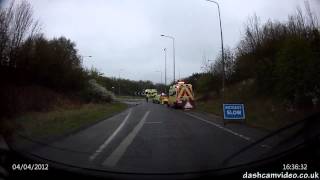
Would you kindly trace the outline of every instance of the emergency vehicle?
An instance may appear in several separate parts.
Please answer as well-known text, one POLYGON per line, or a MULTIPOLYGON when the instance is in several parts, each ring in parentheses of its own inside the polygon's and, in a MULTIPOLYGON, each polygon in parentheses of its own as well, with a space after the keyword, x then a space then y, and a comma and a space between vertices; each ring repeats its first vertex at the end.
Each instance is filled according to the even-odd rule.
POLYGON ((168 96, 164 93, 163 92, 160 96, 160 103, 163 104, 168 104, 168 96))
POLYGON ((191 84, 187 84, 181 81, 178 82, 178 83, 171 86, 170 85, 169 93, 168 106, 175 108, 190 109, 191 109, 195 108, 194 97, 193 89, 191 84))
POLYGON ((157 94, 157 90, 155 89, 146 89, 145 91, 145 95, 147 99, 152 100, 157 94))
POLYGON ((153 103, 162 104, 168 104, 168 96, 164 93, 160 93, 162 94, 157 94, 153 99, 153 103))

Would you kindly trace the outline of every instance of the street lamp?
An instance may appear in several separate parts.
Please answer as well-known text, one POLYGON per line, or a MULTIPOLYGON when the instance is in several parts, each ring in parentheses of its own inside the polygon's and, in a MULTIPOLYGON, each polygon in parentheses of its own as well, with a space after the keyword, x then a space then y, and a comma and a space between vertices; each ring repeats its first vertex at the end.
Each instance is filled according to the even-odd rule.
POLYGON ((222 56, 222 71, 223 69, 222 74, 222 95, 224 99, 224 94, 225 78, 225 69, 224 54, 223 39, 222 27, 221 22, 220 8, 218 2, 211 0, 207 0, 205 1, 211 2, 216 4, 218 8, 219 19, 220 27, 221 42, 222 56))
POLYGON ((122 70, 123 72, 123 69, 120 69, 119 71, 119 75, 118 82, 119 80, 118 85, 118 91, 120 97, 120 74, 122 70))
POLYGON ((115 88, 116 87, 112 86, 112 90, 115 95, 115 88))
POLYGON ((154 72, 160 72, 161 74, 161 78, 160 89, 163 93, 162 82, 162 71, 159 70, 154 72))
MULTIPOLYGON (((80 54, 81 58, 81 61, 80 59, 82 65, 84 61, 84 58, 92 58, 92 56, 90 55, 85 56, 81 55, 80 54)), ((91 62, 91 71, 93 68, 93 66, 91 62)))
POLYGON ((92 58, 92 56, 91 55, 87 56, 84 56, 80 55, 81 59, 81 63, 83 63, 83 59, 86 58, 92 58))
POLYGON ((175 38, 171 36, 165 35, 162 34, 161 37, 166 37, 172 39, 173 43, 173 80, 175 83, 175 38))
POLYGON ((163 51, 164 49, 165 61, 165 86, 167 83, 167 64, 166 66, 167 62, 167 55, 166 50, 168 49, 164 48, 163 51))
POLYGON ((162 71, 154 71, 156 72, 160 72, 161 74, 161 85, 162 83, 162 71))

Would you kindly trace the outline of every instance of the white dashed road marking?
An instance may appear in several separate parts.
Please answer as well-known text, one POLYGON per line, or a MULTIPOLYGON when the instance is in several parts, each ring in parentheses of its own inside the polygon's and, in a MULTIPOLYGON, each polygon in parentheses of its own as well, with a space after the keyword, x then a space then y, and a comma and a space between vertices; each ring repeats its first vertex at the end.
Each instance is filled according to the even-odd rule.
POLYGON ((132 112, 132 109, 130 109, 127 115, 123 121, 120 125, 105 142, 101 145, 100 146, 95 152, 95 153, 90 156, 89 159, 91 161, 93 161, 107 146, 113 139, 122 128, 129 118, 132 112))
POLYGON ((126 149, 127 149, 143 126, 150 112, 151 111, 147 111, 144 115, 142 119, 140 121, 128 135, 120 144, 111 154, 102 164, 102 165, 110 167, 114 167, 115 166, 126 151, 126 149))
POLYGON ((161 124, 163 122, 145 122, 145 124, 161 124))

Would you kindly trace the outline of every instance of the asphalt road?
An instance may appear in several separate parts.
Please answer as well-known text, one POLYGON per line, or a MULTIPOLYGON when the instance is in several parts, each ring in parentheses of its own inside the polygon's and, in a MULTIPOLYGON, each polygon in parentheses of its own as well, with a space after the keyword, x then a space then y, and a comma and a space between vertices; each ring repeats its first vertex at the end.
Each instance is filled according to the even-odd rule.
MULTIPOLYGON (((172 109, 162 105, 155 104, 139 101, 123 112, 96 124, 84 130, 60 140, 47 145, 42 144, 32 149, 32 153, 47 159, 75 166, 82 167, 124 172, 151 173, 189 172, 219 168, 227 166, 223 162, 234 153, 258 139, 267 133, 265 132, 239 124, 224 125, 216 118, 191 111, 185 111, 172 109)), ((252 148, 235 159, 232 163, 243 163, 260 156, 271 149, 271 144, 261 144, 252 148)))

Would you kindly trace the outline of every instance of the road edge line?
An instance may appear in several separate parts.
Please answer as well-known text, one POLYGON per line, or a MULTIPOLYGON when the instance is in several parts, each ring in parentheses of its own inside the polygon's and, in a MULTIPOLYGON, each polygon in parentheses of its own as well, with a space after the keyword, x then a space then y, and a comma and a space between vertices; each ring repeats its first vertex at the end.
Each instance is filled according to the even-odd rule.
POLYGON ((232 134, 248 141, 251 141, 251 138, 246 136, 233 131, 220 125, 210 121, 204 119, 193 114, 189 113, 184 113, 187 115, 202 121, 212 125, 223 130, 232 134))

